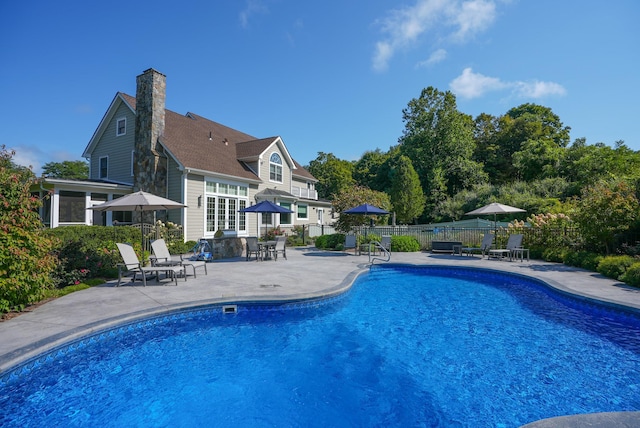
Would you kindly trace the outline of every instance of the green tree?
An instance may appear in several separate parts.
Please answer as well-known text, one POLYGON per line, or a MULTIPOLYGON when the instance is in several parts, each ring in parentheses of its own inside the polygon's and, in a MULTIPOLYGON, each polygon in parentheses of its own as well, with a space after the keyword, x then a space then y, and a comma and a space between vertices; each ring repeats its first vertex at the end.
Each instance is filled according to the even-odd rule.
POLYGON ((437 204, 444 187, 447 195, 452 195, 463 189, 469 188, 476 184, 486 181, 487 177, 480 165, 472 159, 475 145, 473 132, 474 128, 471 117, 462 113, 457 110, 455 96, 450 92, 441 92, 432 87, 423 90, 419 98, 411 100, 403 111, 404 131, 399 141, 401 154, 410 158, 416 171, 420 177, 422 187, 427 199, 427 213, 437 204))
POLYGON ((481 114, 475 119, 474 137, 476 141, 476 146, 473 159, 482 163, 493 184, 502 184, 515 179, 533 180, 557 175, 557 169, 569 140, 570 127, 565 127, 557 116, 547 107, 534 104, 524 104, 509 110, 505 115, 497 118, 486 114, 481 114))
POLYGON ((42 299, 45 290, 53 285, 52 274, 56 265, 56 259, 52 254, 54 243, 52 239, 42 232, 43 227, 37 212, 41 204, 38 198, 31 196, 30 186, 37 182, 31 170, 23 167, 16 167, 12 160, 15 152, 6 150, 5 146, 1 146, 0 151, 0 312, 23 308, 24 306, 42 299))
POLYGON ((379 148, 374 151, 368 151, 363 154, 359 160, 355 162, 353 172, 353 177, 356 183, 361 186, 368 187, 373 190, 382 191, 386 191, 389 185, 388 172, 385 167, 390 156, 389 153, 383 153, 379 148))
POLYGON ((586 145, 586 139, 582 138, 576 140, 567 150, 560 167, 560 174, 566 177, 580 188, 592 185, 598 181, 619 178, 628 178, 632 179, 640 177, 640 153, 630 149, 621 141, 617 141, 614 149, 601 142, 594 145, 586 145))
POLYGON ((617 235, 628 230, 640 217, 640 206, 634 188, 621 179, 613 182, 599 182, 582 190, 582 197, 577 201, 573 219, 579 226, 581 233, 587 244, 596 249, 604 249, 608 255, 613 248, 617 235))
POLYGON ((49 162, 43 165, 43 175, 49 177, 67 179, 87 179, 89 176, 89 167, 87 161, 65 161, 61 162, 49 162))
POLYGON ((525 181, 554 177, 558 176, 560 164, 566 150, 555 145, 552 140, 537 139, 539 140, 528 140, 521 145, 521 150, 513 154, 513 165, 518 172, 518 176, 525 181))
POLYGON ((353 172, 353 165, 351 162, 339 159, 334 155, 330 153, 319 152, 317 158, 311 161, 307 168, 311 174, 319 180, 316 185, 316 189, 321 197, 331 199, 334 194, 338 193, 344 189, 354 185, 353 172))
POLYGON ((377 191, 364 187, 355 185, 357 186, 348 187, 335 194, 332 202, 333 208, 341 215, 335 224, 336 229, 347 233, 353 226, 360 226, 369 224, 371 218, 377 224, 387 224, 388 219, 388 215, 380 216, 373 216, 349 214, 342 214, 342 212, 349 209, 360 205, 366 203, 376 206, 390 212, 391 206, 389 197, 386 193, 377 191))
POLYGON ((405 156, 400 156, 396 162, 392 170, 391 189, 391 202, 398 221, 402 223, 411 223, 422 214, 425 206, 425 199, 420 182, 419 177, 412 165, 411 160, 405 156))

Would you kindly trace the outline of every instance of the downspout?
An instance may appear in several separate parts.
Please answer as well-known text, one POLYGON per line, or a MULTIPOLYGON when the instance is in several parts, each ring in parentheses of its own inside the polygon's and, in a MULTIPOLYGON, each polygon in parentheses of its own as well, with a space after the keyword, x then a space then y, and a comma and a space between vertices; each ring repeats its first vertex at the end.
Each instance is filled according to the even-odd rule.
MULTIPOLYGON (((181 185, 182 189, 182 200, 184 205, 188 205, 187 202, 187 180, 188 170, 184 169, 183 168, 182 175, 181 185)), ((181 220, 183 228, 183 242, 187 241, 188 226, 187 223, 187 210, 188 206, 181 209, 181 220)))

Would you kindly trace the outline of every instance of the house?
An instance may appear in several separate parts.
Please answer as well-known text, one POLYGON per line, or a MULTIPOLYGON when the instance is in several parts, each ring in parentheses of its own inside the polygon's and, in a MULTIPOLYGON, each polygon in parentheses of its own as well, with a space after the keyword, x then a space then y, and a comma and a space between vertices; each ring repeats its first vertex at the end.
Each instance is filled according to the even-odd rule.
MULTIPOLYGON (((331 209, 330 201, 319 199, 315 187, 317 180, 294 159, 280 137, 257 138, 192 113, 179 114, 165 108, 166 76, 151 68, 137 77, 136 97, 118 91, 83 153, 90 163, 90 180, 45 179, 38 192, 51 194, 41 212, 44 223, 52 227, 75 224, 94 224, 139 223, 138 215, 130 212, 94 212, 87 208, 135 191, 142 190, 186 204, 186 208, 156 213, 157 217, 182 226, 185 240, 211 239, 217 230, 229 231, 238 236, 258 235, 259 227, 280 227, 286 230, 298 225, 329 224, 331 209), (271 214, 257 215, 238 211, 263 200, 269 200, 292 210, 293 214, 271 214)), ((150 224, 152 217, 144 220, 150 224)))

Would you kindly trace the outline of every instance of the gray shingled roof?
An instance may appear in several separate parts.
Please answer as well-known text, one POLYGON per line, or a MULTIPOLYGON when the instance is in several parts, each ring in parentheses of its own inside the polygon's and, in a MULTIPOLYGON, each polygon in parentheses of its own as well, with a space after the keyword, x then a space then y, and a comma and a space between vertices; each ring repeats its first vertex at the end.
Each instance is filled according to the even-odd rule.
MULTIPOLYGON (((184 115, 165 109, 165 131, 161 141, 165 148, 186 168, 212 172, 254 180, 258 179, 257 175, 246 166, 242 159, 248 159, 257 157, 269 147, 277 137, 259 139, 192 113, 184 115)), ((298 169, 293 171, 295 175, 313 180, 316 180, 309 172, 305 170, 294 160, 298 169)), ((128 94, 120 93, 134 111, 136 107, 136 99, 128 94)))

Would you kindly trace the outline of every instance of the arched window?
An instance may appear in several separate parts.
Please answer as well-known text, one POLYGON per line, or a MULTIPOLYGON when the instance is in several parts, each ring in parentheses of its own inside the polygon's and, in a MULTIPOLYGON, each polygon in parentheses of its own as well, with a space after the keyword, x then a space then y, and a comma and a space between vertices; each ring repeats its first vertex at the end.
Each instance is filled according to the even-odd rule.
POLYGON ((273 153, 270 157, 270 180, 275 182, 282 183, 282 159, 278 153, 273 153))

